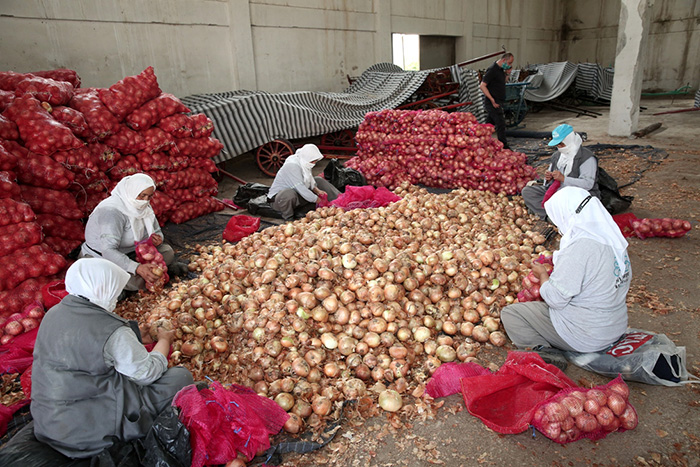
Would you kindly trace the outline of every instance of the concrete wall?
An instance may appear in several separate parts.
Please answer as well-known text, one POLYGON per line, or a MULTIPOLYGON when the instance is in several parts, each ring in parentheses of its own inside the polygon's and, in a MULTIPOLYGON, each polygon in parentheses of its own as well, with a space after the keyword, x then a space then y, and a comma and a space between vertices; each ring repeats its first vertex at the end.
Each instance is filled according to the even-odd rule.
MULTIPOLYGON (((404 33, 454 37, 457 62, 500 50, 502 45, 515 54, 515 66, 561 60, 596 61, 607 66, 613 60, 620 0, 196 0, 0 0, 0 70, 28 71, 64 67, 77 70, 86 86, 107 87, 125 76, 136 74, 151 64, 155 69, 162 89, 180 96, 237 89, 265 90, 271 92, 303 90, 339 91, 347 87, 346 75, 356 76, 373 63, 391 60, 391 33, 404 33)), ((673 89, 689 81, 698 84, 698 0, 656 0, 650 45, 653 58, 644 76, 651 86, 673 89)), ((490 61, 476 63, 471 68, 485 68, 490 61)))
MULTIPOLYGON (((696 89, 700 81, 700 0, 655 0, 650 9, 651 22, 645 58, 643 88, 648 91, 673 90, 687 84, 696 89)), ((618 25, 620 13, 620 0, 588 0, 584 2, 573 0, 564 0, 564 25, 562 29, 562 37, 560 59, 575 62, 594 62, 606 66, 614 66, 618 25)))

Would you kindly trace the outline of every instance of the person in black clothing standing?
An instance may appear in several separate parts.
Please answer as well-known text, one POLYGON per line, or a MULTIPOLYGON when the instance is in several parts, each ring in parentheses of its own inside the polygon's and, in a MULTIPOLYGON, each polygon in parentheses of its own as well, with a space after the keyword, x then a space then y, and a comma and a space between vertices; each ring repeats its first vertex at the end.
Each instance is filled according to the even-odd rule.
POLYGON ((511 69, 514 58, 513 54, 509 53, 504 53, 502 57, 491 65, 483 75, 480 87, 485 96, 485 107, 487 114, 486 123, 490 123, 494 125, 497 134, 498 140, 503 143, 504 148, 509 149, 505 133, 505 119, 502 105, 505 101, 506 93, 506 70, 511 69))

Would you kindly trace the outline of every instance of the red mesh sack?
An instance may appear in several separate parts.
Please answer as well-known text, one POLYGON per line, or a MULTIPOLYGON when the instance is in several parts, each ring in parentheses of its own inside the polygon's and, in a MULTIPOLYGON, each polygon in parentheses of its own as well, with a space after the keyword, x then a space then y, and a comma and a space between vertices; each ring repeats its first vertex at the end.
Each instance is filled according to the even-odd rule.
MULTIPOLYGON (((43 305, 36 301, 24 307, 23 311, 19 313, 14 313, 5 318, 0 318, 0 346, 4 346, 12 342, 12 347, 18 350, 23 350, 23 343, 30 344, 29 357, 33 349, 33 340, 36 336, 36 332, 45 313, 43 305), (34 330, 33 335, 28 336, 19 341, 19 337, 34 330)), ((23 365, 14 359, 8 359, 6 354, 0 353, 0 371, 19 372, 23 371, 31 364, 31 360, 23 365)))
POLYGON ((132 175, 136 173, 140 173, 142 169, 138 161, 134 155, 122 156, 113 167, 107 173, 110 179, 114 181, 120 181, 124 176, 132 175))
POLYGON ((75 135, 84 139, 88 139, 93 135, 83 114, 77 110, 64 106, 54 106, 51 111, 52 117, 70 129, 75 135))
POLYGON ((196 168, 188 168, 180 171, 171 173, 166 184, 169 190, 178 189, 196 186, 209 187, 219 185, 209 172, 196 168))
POLYGON ((71 192, 67 191, 62 191, 25 185, 21 185, 22 198, 32 209, 36 213, 42 213, 55 214, 70 219, 82 219, 82 213, 78 206, 75 198, 71 192))
POLYGON ((17 85, 26 78, 32 76, 29 74, 19 73, 12 71, 6 71, 4 72, 0 72, 0 89, 2 90, 14 92, 17 85))
MULTIPOLYGON (((98 204, 109 196, 109 192, 113 186, 111 181, 107 186, 105 191, 78 191, 76 194, 76 200, 79 207, 83 213, 83 217, 87 218, 98 204)), ((52 248, 54 247, 51 243, 47 242, 52 248)))
MULTIPOLYGON (((18 161, 18 157, 12 152, 5 148, 5 147, 0 140, 0 171, 12 171, 17 165, 18 161)), ((8 143, 7 141, 4 143, 8 143)))
POLYGON ((239 453, 251 460, 259 451, 270 448, 269 437, 278 433, 289 418, 288 414, 272 400, 258 395, 250 389, 235 384, 226 389, 219 382, 212 382, 209 388, 198 390, 193 384, 184 388, 175 396, 172 404, 180 409, 180 419, 190 432, 190 441, 192 449, 192 467, 207 465, 225 464, 237 457, 239 453))
POLYGON ((109 111, 99 98, 97 90, 89 88, 76 91, 69 104, 71 108, 75 109, 82 113, 92 133, 100 140, 117 132, 120 128, 119 120, 109 111))
MULTIPOLYGON (((541 284, 538 276, 531 270, 522 280, 522 290, 517 295, 518 302, 539 301, 543 301, 540 295, 540 290, 541 284)), ((533 262, 543 264, 550 275, 553 270, 553 257, 541 255, 533 262)))
POLYGON ((41 243, 43 235, 41 226, 36 222, 24 222, 20 223, 0 226, 0 257, 6 256, 14 251, 41 243))
POLYGON ((44 243, 56 253, 64 257, 68 256, 71 252, 80 246, 83 242, 79 240, 75 240, 65 239, 60 237, 44 236, 44 243))
POLYGON ((146 288, 150 291, 155 291, 162 288, 169 280, 169 276, 167 272, 167 266, 162 255, 153 244, 150 235, 147 239, 135 243, 136 260, 142 264, 153 264, 159 266, 162 274, 159 280, 153 283, 149 282, 146 282, 146 288))
POLYGON ((57 254, 45 244, 38 244, 16 251, 3 257, 3 261, 7 263, 0 270, 0 290, 4 291, 13 289, 25 280, 42 276, 47 276, 56 274, 64 269, 67 265, 66 261, 62 256, 57 254))
POLYGON ((97 160, 93 156, 87 146, 67 151, 59 151, 51 155, 53 159, 73 171, 84 170, 96 171, 98 168, 97 160))
POLYGON ((108 176, 103 171, 93 171, 83 170, 85 171, 76 172, 75 177, 75 183, 73 191, 79 192, 83 190, 87 192, 101 192, 108 191, 111 182, 108 176))
POLYGON ((110 111, 121 121, 129 114, 160 94, 161 92, 153 68, 150 66, 138 75, 126 77, 114 84, 108 89, 99 89, 98 93, 101 100, 110 111))
POLYGON ((223 210, 226 206, 209 197, 205 197, 195 201, 182 204, 170 213, 170 221, 179 224, 204 215, 209 213, 223 210))
POLYGON ((159 128, 177 138, 185 138, 193 136, 193 127, 194 123, 191 117, 183 114, 176 114, 160 120, 157 124, 159 128))
POLYGON ((88 149, 91 154, 93 159, 97 164, 98 169, 104 172, 106 172, 116 164, 121 157, 121 153, 105 144, 96 142, 88 145, 88 149))
POLYGON ((14 93, 13 92, 0 89, 0 112, 4 111, 13 101, 15 97, 14 93))
POLYGON ((41 104, 38 100, 30 95, 15 98, 12 104, 5 110, 4 115, 17 124, 20 135, 27 149, 42 155, 50 155, 57 151, 67 150, 81 147, 85 144, 76 137, 70 129, 53 118, 41 104))
POLYGON ((630 223, 634 231, 636 236, 642 239, 653 237, 666 237, 675 238, 684 236, 687 232, 691 230, 692 226, 689 221, 680 219, 664 218, 644 218, 631 220, 630 223))
POLYGON ((144 104, 126 117, 126 123, 132 128, 136 130, 144 130, 151 127, 163 119, 177 113, 189 113, 190 109, 185 106, 178 98, 171 94, 167 93, 162 93, 144 104))
POLYGON ((15 140, 19 139, 19 131, 17 125, 12 121, 1 115, 0 116, 0 139, 11 140, 15 140))
POLYGON ((535 411, 531 422, 533 426, 547 437, 560 444, 564 444, 586 438, 593 440, 601 439, 613 432, 622 432, 633 429, 638 425, 638 417, 635 410, 628 400, 629 390, 622 378, 619 376, 607 384, 591 388, 571 388, 563 389, 554 396, 538 405, 535 411))
POLYGON ((196 114, 191 116, 192 124, 192 138, 202 138, 209 137, 212 133, 214 129, 213 121, 204 114, 196 114))
POLYGON ((16 182, 16 178, 14 172, 4 171, 0 171, 0 199, 9 198, 15 199, 19 198, 21 192, 20 187, 16 182))
POLYGON ((55 277, 39 277, 26 280, 13 289, 0 292, 0 317, 6 317, 14 313, 18 313, 26 306, 36 301, 42 302, 43 298, 41 292, 41 287, 48 282, 55 279, 55 277))
POLYGON ((52 79, 32 75, 28 75, 28 77, 18 83, 14 90, 17 97, 29 94, 33 96, 40 101, 47 102, 52 105, 63 105, 68 103, 73 95, 73 85, 64 81, 56 81, 52 79))
POLYGON ((195 201, 201 198, 216 195, 219 189, 215 186, 205 187, 199 187, 195 186, 184 189, 168 190, 167 193, 175 203, 180 204, 187 202, 195 201))
POLYGON ((546 191, 542 201, 541 206, 544 207, 544 204, 557 192, 561 185, 561 181, 555 180, 548 188, 546 191))
POLYGON ((152 127, 140 132, 144 140, 143 150, 149 153, 153 153, 163 151, 167 151, 175 147, 175 140, 173 136, 156 127, 152 127))
POLYGON ((346 210, 350 210, 358 208, 369 208, 385 206, 393 202, 401 200, 402 199, 384 187, 374 188, 372 185, 358 186, 349 185, 345 187, 345 192, 341 193, 335 200, 331 202, 331 205, 340 207, 346 210))
POLYGON ((193 157, 212 158, 219 154, 223 148, 223 144, 217 139, 209 137, 204 137, 202 138, 180 138, 175 140, 177 149, 178 152, 189 157, 193 157))
POLYGON ((632 220, 637 220, 637 217, 632 213, 625 213, 623 214, 619 214, 612 216, 614 221, 620 229, 621 233, 626 238, 637 236, 636 235, 633 228, 631 224, 632 220))
POLYGON ((236 242, 249 235, 257 231, 260 226, 260 219, 261 218, 243 215, 236 215, 231 217, 227 224, 223 233, 223 239, 232 242, 236 242))
POLYGON ((492 373, 480 365, 472 362, 457 363, 453 362, 448 362, 440 365, 431 377, 426 386, 426 394, 434 398, 446 397, 461 391, 461 379, 476 376, 490 375, 492 373))
POLYGON ((170 172, 163 170, 151 170, 143 172, 151 177, 155 184, 157 188, 161 188, 171 183, 172 180, 170 172))
POLYGON ((67 219, 58 215, 41 213, 37 215, 36 223, 40 225, 45 235, 53 237, 59 237, 68 240, 76 240, 81 242, 85 240, 84 233, 84 226, 82 222, 78 220, 67 219))
POLYGON ((172 166, 170 170, 173 172, 182 170, 189 167, 190 158, 186 156, 177 154, 169 154, 170 161, 172 166))
POLYGON ((74 174, 64 166, 48 156, 41 155, 28 151, 26 156, 18 160, 17 170, 16 170, 18 181, 23 184, 60 190, 65 190, 75 179, 74 174))
POLYGON ((30 222, 36 219, 36 215, 29 205, 23 202, 8 198, 4 199, 0 199, 0 226, 2 226, 24 222, 30 222))
POLYGON ((60 302, 68 293, 65 288, 65 282, 62 280, 57 280, 49 282, 42 287, 41 291, 44 303, 47 310, 51 308, 60 302))
POLYGON ((145 148, 146 142, 143 136, 137 132, 132 130, 123 124, 117 132, 105 138, 104 143, 118 150, 120 153, 125 155, 136 154, 145 148))
POLYGON ((39 71, 31 72, 33 75, 52 79, 56 81, 64 81, 72 84, 75 89, 79 88, 81 84, 81 80, 79 76, 76 71, 69 69, 56 69, 52 70, 39 71))
POLYGON ((204 158, 190 158, 189 161, 189 167, 196 168, 212 173, 216 172, 219 170, 215 163, 212 159, 204 158))
POLYGON ((549 399, 563 389, 576 387, 575 383, 556 367, 545 363, 538 354, 531 352, 509 352, 506 361, 495 374, 476 376, 461 379, 462 393, 466 407, 471 414, 479 418, 491 429, 499 433, 510 434, 520 433, 528 428, 538 404, 549 399))
POLYGON ((144 171, 161 170, 172 170, 172 164, 168 155, 161 152, 150 153, 146 151, 142 151, 135 155, 144 171))
POLYGON ((160 221, 165 213, 171 210, 175 207, 175 203, 170 196, 160 191, 156 191, 151 199, 150 204, 156 216, 160 221))

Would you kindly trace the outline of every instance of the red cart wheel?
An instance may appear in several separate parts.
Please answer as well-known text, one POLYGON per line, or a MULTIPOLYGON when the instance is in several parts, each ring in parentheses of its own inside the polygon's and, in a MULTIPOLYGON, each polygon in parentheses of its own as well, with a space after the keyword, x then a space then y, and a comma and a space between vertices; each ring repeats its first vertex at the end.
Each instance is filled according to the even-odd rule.
POLYGON ((355 134, 356 130, 345 129, 338 131, 322 135, 321 140, 321 144, 324 146, 332 146, 344 148, 353 147, 355 146, 355 134))
POLYGON ((259 147, 256 153, 256 159, 258 166, 263 173, 269 176, 274 177, 284 162, 287 157, 295 153, 295 149, 292 143, 283 139, 276 139, 259 147))

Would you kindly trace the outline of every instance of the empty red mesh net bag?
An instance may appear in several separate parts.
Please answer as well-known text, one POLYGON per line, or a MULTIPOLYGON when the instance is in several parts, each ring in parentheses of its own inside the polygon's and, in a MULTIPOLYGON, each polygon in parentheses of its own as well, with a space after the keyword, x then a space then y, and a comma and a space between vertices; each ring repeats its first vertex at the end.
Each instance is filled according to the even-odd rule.
POLYGON ((468 411, 483 421, 486 426, 499 433, 510 434, 520 433, 528 428, 538 404, 552 397, 562 389, 576 387, 575 383, 556 367, 545 363, 539 355, 533 352, 509 352, 506 361, 496 373, 487 375, 462 378, 462 394, 468 411))
POLYGON ((224 464, 236 458, 239 452, 250 459, 259 451, 270 447, 269 437, 279 432, 290 416, 280 406, 270 399, 259 396, 252 390, 235 384, 225 389, 219 382, 212 382, 210 387, 200 390, 194 385, 187 386, 178 393, 171 404, 180 409, 180 419, 189 431, 192 449, 192 467, 199 467, 206 465, 224 464))
POLYGON ((257 231, 260 225, 260 218, 242 215, 236 215, 230 219, 223 233, 223 238, 230 242, 236 242, 249 235, 257 231))

